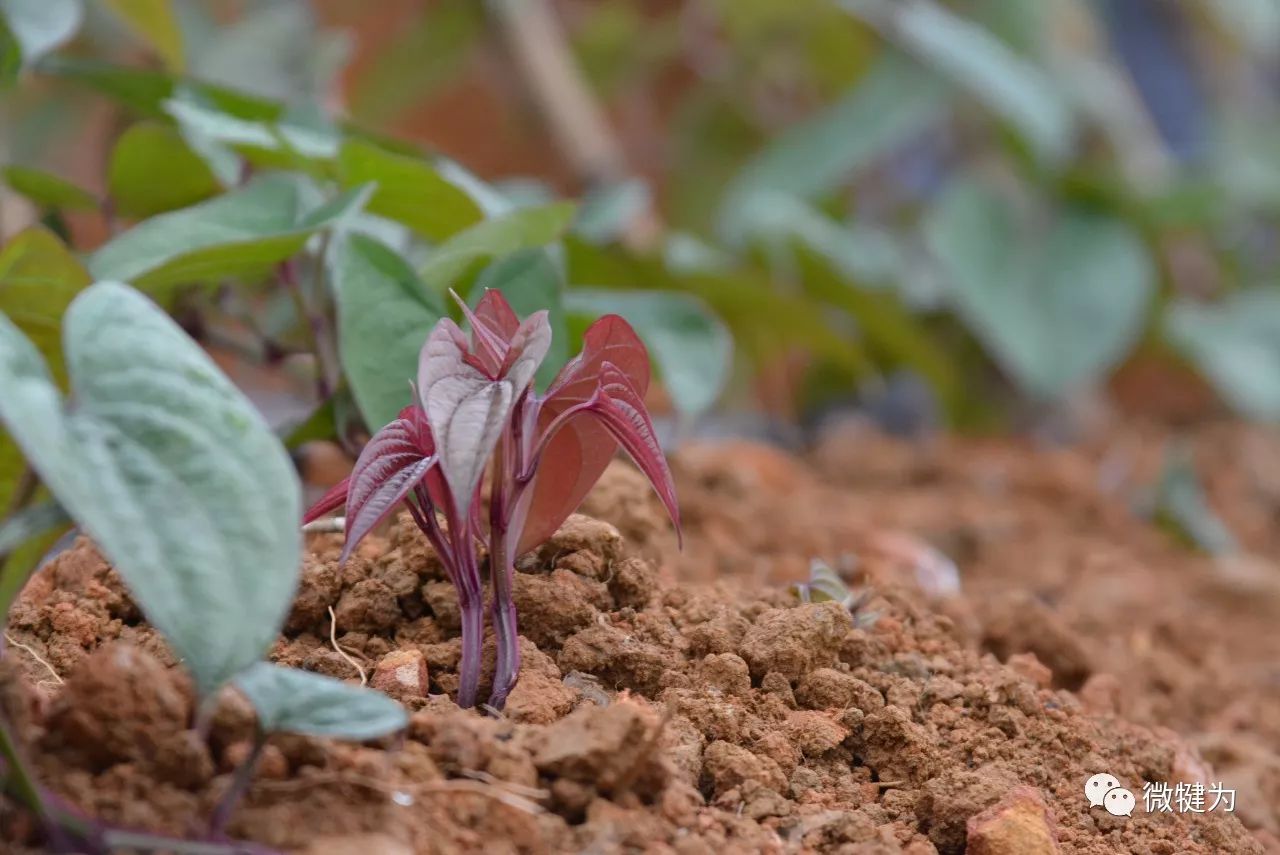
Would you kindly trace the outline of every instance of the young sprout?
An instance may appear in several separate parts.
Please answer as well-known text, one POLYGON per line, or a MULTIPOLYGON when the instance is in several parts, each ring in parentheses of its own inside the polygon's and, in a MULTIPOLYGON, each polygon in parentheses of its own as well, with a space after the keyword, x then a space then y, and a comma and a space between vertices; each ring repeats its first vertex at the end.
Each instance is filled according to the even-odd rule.
POLYGON ((849 588, 838 573, 829 565, 820 559, 811 559, 808 582, 793 584, 793 590, 802 603, 838 602, 853 616, 855 625, 861 629, 873 625, 880 615, 877 611, 863 611, 873 595, 873 591, 869 587, 856 591, 849 588))
POLYGON ((520 664, 513 586, 515 558, 545 541, 579 505, 621 446, 649 479, 679 532, 679 516, 672 479, 643 400, 650 380, 648 351, 627 322, 617 315, 602 316, 585 332, 583 352, 566 364, 544 394, 537 393, 531 382, 550 345, 551 333, 546 311, 519 320, 501 293, 488 290, 473 311, 459 300, 471 330, 470 338, 449 318, 437 322, 421 351, 415 401, 370 440, 349 477, 326 494, 305 514, 305 523, 346 504, 346 539, 342 559, 401 503, 435 548, 458 593, 462 628, 459 704, 467 708, 476 704, 484 621, 478 545, 487 546, 493 597, 491 612, 498 645, 495 678, 488 704, 500 710, 516 681, 520 664), (482 483, 488 475, 487 508, 482 483))

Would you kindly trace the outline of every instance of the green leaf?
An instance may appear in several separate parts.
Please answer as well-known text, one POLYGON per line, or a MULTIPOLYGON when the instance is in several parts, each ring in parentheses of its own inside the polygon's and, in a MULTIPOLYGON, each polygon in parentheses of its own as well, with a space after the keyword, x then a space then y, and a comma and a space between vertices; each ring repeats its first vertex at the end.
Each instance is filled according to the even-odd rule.
POLYGON ((1045 162, 1058 163, 1069 153, 1074 137, 1073 117, 1062 95, 1049 76, 1027 60, 1021 58, 988 31, 931 0, 839 0, 844 7, 881 31, 886 37, 965 90, 1016 129, 1045 162))
POLYGON ((170 0, 107 0, 107 4, 123 19, 127 22, 131 29, 155 49, 170 70, 181 71, 185 67, 184 48, 182 34, 170 0))
POLYGON ((416 378, 419 352, 433 325, 446 314, 438 295, 427 289, 410 265, 391 249, 371 237, 351 234, 334 247, 332 278, 337 294, 339 350, 340 358, 358 406, 368 425, 375 429, 393 420, 401 408, 411 402, 410 382, 416 378))
POLYGON ((864 374, 869 367, 858 343, 833 329, 821 307, 803 295, 783 293, 768 276, 755 271, 725 266, 721 258, 674 270, 655 258, 639 257, 610 248, 594 246, 572 237, 564 239, 569 281, 587 283, 594 287, 625 290, 640 289, 685 292, 704 300, 730 330, 736 349, 750 357, 756 364, 768 364, 799 350, 821 357, 854 377, 864 374))
POLYGON ((283 107, 277 102, 240 91, 163 71, 113 65, 104 61, 55 54, 41 63, 41 72, 83 85, 103 94, 147 117, 162 118, 167 116, 164 107, 167 101, 180 94, 188 98, 194 97, 220 111, 243 119, 269 121, 278 120, 284 113, 283 107))
POLYGON ((108 170, 108 191, 119 213, 127 217, 144 218, 193 205, 218 193, 222 189, 209 168, 173 128, 151 121, 146 121, 130 126, 118 140, 112 152, 108 170))
POLYGON ((157 216, 143 222, 104 245, 90 258, 90 269, 96 278, 126 281, 155 294, 175 285, 258 275, 298 252, 313 233, 346 217, 364 196, 358 188, 316 209, 307 209, 300 182, 287 176, 269 174, 239 189, 195 206, 157 216))
MULTIPOLYGON (((0 254, 0 309, 31 341, 48 364, 56 382, 65 386, 66 374, 62 357, 60 335, 63 314, 74 298, 90 281, 89 275, 57 236, 42 227, 34 227, 21 233, 8 243, 0 254)), ((20 451, 7 434, 0 429, 0 508, 8 508, 16 485, 24 466, 20 451)))
POLYGON ((374 182, 378 187, 369 203, 368 211, 405 224, 430 240, 442 240, 480 221, 483 217, 480 207, 467 192, 446 177, 428 161, 392 152, 367 142, 352 140, 343 145, 338 157, 339 174, 347 187, 374 182))
POLYGON ((51 173, 32 168, 15 165, 9 165, 0 170, 0 177, 13 190, 44 209, 97 210, 99 201, 92 194, 69 181, 51 173))
POLYGON ((1195 468, 1191 447, 1175 443, 1167 452, 1154 497, 1154 515, 1156 521, 1193 546, 1209 554, 1217 555, 1236 551, 1239 547, 1235 536, 1210 505, 1195 468))
POLYGON ((11 43, 19 48, 22 66, 29 66, 41 57, 70 40, 79 28, 83 17, 83 10, 79 0, 0 0, 0 16, 9 34, 11 43))
POLYGON ((582 239, 595 243, 606 243, 620 238, 637 215, 647 210, 651 203, 651 193, 647 184, 639 179, 633 179, 601 187, 588 194, 579 211, 573 229, 582 239))
POLYGON ((75 404, 67 407, 36 348, 6 317, 0 317, 0 415, 53 495, 111 559, 149 620, 165 635, 205 696, 261 658, 275 639, 294 595, 300 558, 300 484, 287 454, 257 411, 205 354, 163 311, 136 291, 118 283, 99 283, 84 291, 68 309, 64 322, 64 344, 75 404))
POLYGON ((430 97, 437 87, 456 79, 474 55, 472 49, 486 34, 486 10, 472 0, 444 0, 419 9, 410 28, 403 28, 369 57, 352 83, 349 97, 352 115, 363 124, 386 127, 404 111, 414 107, 430 97))
POLYGON ((543 206, 520 208, 479 223, 447 240, 432 251, 421 271, 424 281, 439 292, 445 291, 478 263, 524 249, 544 246, 560 237, 572 221, 574 214, 574 205, 562 202, 543 206))
POLYGON ((1031 217, 1021 216, 1001 197, 966 179, 957 179, 929 211, 924 224, 925 240, 950 282, 952 299, 960 316, 997 362, 1026 392, 1044 398, 1056 398, 1094 382, 1126 356, 1141 333, 1155 284, 1153 263, 1138 235, 1122 221, 1072 208, 1061 211, 1045 234, 1029 234, 1018 225, 1031 217))
POLYGON ((478 276, 470 294, 472 304, 477 303, 485 290, 493 289, 502 292, 518 316, 524 317, 544 309, 548 311, 552 335, 550 349, 538 369, 535 380, 538 388, 545 388, 569 358, 569 339, 563 302, 565 285, 563 268, 548 249, 530 248, 516 251, 492 263, 478 276))
POLYGON ((69 530, 71 521, 64 509, 56 502, 44 501, 16 513, 0 522, 0 615, 8 615, 11 606, 42 558, 65 532, 69 530))
POLYGON ((235 684, 247 697, 257 711, 260 730, 268 733, 284 732, 359 740, 372 739, 404 728, 409 723, 404 707, 380 692, 347 684, 320 674, 259 662, 235 679, 235 684))
POLYGON ((1171 343, 1185 355, 1211 383, 1225 402, 1246 417, 1266 421, 1280 421, 1280 289, 1255 288, 1232 294, 1217 304, 1205 305, 1182 299, 1170 306, 1165 319, 1165 331, 1171 343))
POLYGON ((645 343, 677 411, 688 417, 699 415, 715 404, 728 381, 732 362, 733 343, 725 324, 710 311, 703 302, 689 295, 675 292, 654 292, 572 289, 565 295, 566 306, 570 311, 595 317, 611 313, 620 315, 631 323, 645 343))
POLYGON ((748 224, 742 219, 756 197, 781 195, 809 199, 827 192, 939 121, 946 111, 946 87, 933 75, 896 54, 890 53, 844 96, 822 112, 780 134, 738 174, 727 191, 720 215, 720 231, 733 242, 741 239, 748 224))
POLYGON ((337 130, 323 123, 306 124, 283 117, 277 121, 242 118, 194 100, 189 95, 165 101, 164 109, 177 122, 189 139, 198 140, 205 146, 225 146, 233 148, 253 164, 261 168, 296 168, 323 174, 327 164, 337 156, 340 142, 337 130))

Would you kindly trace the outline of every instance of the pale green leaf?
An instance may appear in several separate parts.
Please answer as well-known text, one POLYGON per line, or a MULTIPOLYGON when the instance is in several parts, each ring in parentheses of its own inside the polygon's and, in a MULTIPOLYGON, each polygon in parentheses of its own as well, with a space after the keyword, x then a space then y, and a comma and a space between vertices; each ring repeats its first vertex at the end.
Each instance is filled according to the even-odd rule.
POLYGON ((931 0, 839 0, 844 7, 879 29, 886 37, 965 90, 1016 129, 1045 162, 1060 162, 1070 151, 1074 136, 1074 119, 1060 91, 1042 69, 1019 56, 988 31, 931 0))
POLYGON ((741 239, 748 225, 742 220, 756 197, 782 195, 807 199, 822 195, 941 120, 946 110, 946 88, 935 76, 897 54, 886 55, 851 91, 820 113, 780 134, 737 175, 727 192, 720 213, 721 232, 733 241, 741 239))
POLYGON ((0 415, 57 500, 111 559, 149 620, 165 635, 205 696, 261 658, 275 640, 295 591, 300 559, 300 484, 288 456, 261 416, 197 345, 149 299, 119 283, 99 283, 84 291, 68 309, 64 322, 64 344, 75 404, 68 409, 34 345, 6 318, 0 319, 0 415))
POLYGON ((259 662, 235 679, 235 684, 251 702, 257 712, 259 728, 266 733, 287 732, 355 740, 373 739, 404 728, 409 723, 404 708, 386 695, 368 688, 348 685, 338 680, 315 673, 259 662))
POLYGON ((1171 342, 1185 354, 1214 387, 1225 402, 1246 417, 1266 421, 1280 421, 1280 291, 1272 288, 1256 288, 1232 294, 1216 304, 1201 304, 1183 299, 1170 306, 1165 319, 1165 330, 1171 342))
POLYGON ((1070 208, 1059 213, 1046 234, 1039 234, 1020 227, 1020 218, 1003 198, 965 179, 958 179, 935 204, 924 224, 926 242, 950 283, 952 300, 960 316, 993 357, 1028 394, 1054 399, 1093 383, 1126 356, 1140 335, 1154 290, 1155 270, 1141 238, 1122 221, 1070 208))
POLYGON ((22 66, 29 66, 41 57, 70 40, 79 28, 83 17, 83 9, 79 0, 0 0, 0 15, 13 42, 19 48, 22 66))

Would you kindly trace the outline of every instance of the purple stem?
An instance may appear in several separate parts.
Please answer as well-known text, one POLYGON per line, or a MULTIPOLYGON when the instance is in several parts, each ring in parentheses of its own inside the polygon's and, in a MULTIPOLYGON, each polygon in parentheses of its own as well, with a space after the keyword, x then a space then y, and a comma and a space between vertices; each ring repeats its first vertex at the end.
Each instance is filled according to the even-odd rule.
POLYGON ((490 505, 490 571, 494 592, 492 611, 497 643, 495 675, 489 705, 501 710, 518 680, 521 662, 516 605, 514 601, 514 536, 523 530, 532 496, 531 480, 518 475, 525 467, 525 442, 518 417, 514 422, 517 428, 509 433, 500 447, 495 462, 496 479, 490 505))
POLYGON ((259 732, 255 736, 255 740, 250 754, 237 769, 229 789, 215 808, 210 823, 210 833, 218 839, 224 839, 226 826, 251 784, 259 759, 266 745, 266 733, 259 732))
POLYGON ((447 533, 440 528, 426 485, 419 484, 414 488, 419 508, 412 502, 407 502, 415 522, 435 548, 458 594, 462 640, 462 647, 459 668, 460 682, 457 702, 460 707, 467 708, 474 706, 478 695, 484 627, 483 600, 479 569, 476 563, 470 514, 461 521, 452 507, 444 509, 451 523, 447 533))
POLYGON ((496 664, 492 692, 488 702, 494 708, 501 709, 514 686, 518 677, 521 659, 518 635, 517 612, 513 597, 514 567, 510 557, 506 526, 491 530, 490 571, 494 590, 492 612, 497 644, 496 664))

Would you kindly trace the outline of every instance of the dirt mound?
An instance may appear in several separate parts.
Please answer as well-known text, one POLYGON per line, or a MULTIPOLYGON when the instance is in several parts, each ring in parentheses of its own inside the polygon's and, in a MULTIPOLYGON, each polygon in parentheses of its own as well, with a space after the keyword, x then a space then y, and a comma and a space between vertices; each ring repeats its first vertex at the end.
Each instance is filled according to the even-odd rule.
MULTIPOLYGON (((1278 744, 1270 724, 1245 719, 1265 706, 1264 679, 1227 655, 1241 626, 1211 632, 1229 609, 1267 614, 1264 603, 1214 591, 1210 566, 1153 533, 1093 483, 1090 452, 1060 458, 1027 449, 914 448, 863 438, 820 449, 815 468, 753 445, 690 449, 675 462, 688 526, 686 551, 680 556, 641 480, 618 464, 585 507, 608 522, 578 515, 521 566, 517 581, 524 661, 520 682, 499 719, 454 707, 459 646, 456 600, 438 562, 405 518, 339 569, 337 537, 313 537, 297 602, 273 659, 342 678, 357 679, 356 661, 412 711, 411 727, 403 740, 361 745, 276 736, 230 833, 282 848, 315 853, 640 851, 669 852, 835 851, 853 853, 1259 853, 1276 819, 1272 780, 1255 764, 1278 744), (1143 782, 1226 781, 1239 789, 1238 813, 1146 813, 1118 818, 1085 803, 1084 783, 1094 773, 1110 772, 1139 794, 1143 782), (802 577, 814 555, 824 556, 874 593, 855 618, 835 603, 802 604, 779 582, 802 577), (1208 727, 1214 716, 1228 716, 1232 727, 1208 727)), ((252 712, 227 692, 206 741, 190 734, 190 687, 93 547, 83 541, 36 577, 9 628, 35 691, 26 730, 43 781, 85 809, 112 822, 178 834, 202 827, 247 748, 252 712)), ((14 833, 31 826, 0 817, 14 833)))

